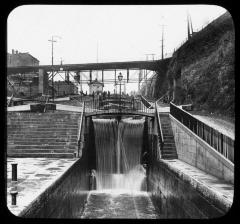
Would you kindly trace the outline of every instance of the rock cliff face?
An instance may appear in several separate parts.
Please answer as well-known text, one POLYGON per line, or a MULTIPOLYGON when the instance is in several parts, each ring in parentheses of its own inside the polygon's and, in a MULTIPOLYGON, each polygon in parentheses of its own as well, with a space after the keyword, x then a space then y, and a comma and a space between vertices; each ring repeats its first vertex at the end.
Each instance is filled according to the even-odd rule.
MULTIPOLYGON (((196 107, 212 112, 217 112, 234 116, 235 92, 235 77, 234 73, 235 53, 235 34, 233 21, 231 15, 227 12, 208 25, 202 30, 198 32, 174 53, 168 67, 166 78, 168 85, 165 84, 174 102, 178 104, 186 103, 187 96, 189 96, 196 107)), ((157 77, 154 85, 155 95, 150 95, 156 98, 159 87, 159 77, 157 77)), ((161 80, 162 85, 165 83, 161 80)))

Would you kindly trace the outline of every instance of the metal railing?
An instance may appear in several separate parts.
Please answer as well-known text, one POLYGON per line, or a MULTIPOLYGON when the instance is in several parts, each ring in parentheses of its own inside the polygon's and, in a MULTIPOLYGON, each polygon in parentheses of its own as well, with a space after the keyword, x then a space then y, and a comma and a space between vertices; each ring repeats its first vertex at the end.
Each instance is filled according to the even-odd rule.
POLYGON ((84 141, 83 136, 84 138, 83 131, 84 129, 83 128, 84 122, 83 121, 85 109, 85 102, 83 102, 82 105, 82 111, 80 119, 79 127, 78 138, 78 149, 77 156, 80 157, 81 157, 80 152, 80 151, 83 147, 84 141))
POLYGON ((189 113, 178 107, 172 103, 170 103, 170 114, 197 135, 225 157, 234 163, 234 140, 227 136, 221 133, 215 129, 202 122, 193 116, 189 113))
POLYGON ((160 148, 160 152, 161 152, 164 146, 164 140, 163 135, 161 122, 158 109, 157 104, 157 102, 155 102, 156 114, 157 119, 158 133, 158 139, 160 148))
POLYGON ((140 97, 142 101, 142 102, 147 108, 152 109, 153 109, 153 105, 141 95, 140 96, 140 97))
POLYGON ((102 98, 102 97, 95 98, 91 100, 85 102, 86 113, 97 113, 95 114, 102 113, 106 114, 109 113, 119 113, 119 114, 123 113, 128 114, 126 113, 146 114, 152 114, 154 113, 154 109, 149 108, 144 105, 141 99, 142 98, 124 97, 122 95, 121 99, 119 96, 115 98, 111 97, 102 98))

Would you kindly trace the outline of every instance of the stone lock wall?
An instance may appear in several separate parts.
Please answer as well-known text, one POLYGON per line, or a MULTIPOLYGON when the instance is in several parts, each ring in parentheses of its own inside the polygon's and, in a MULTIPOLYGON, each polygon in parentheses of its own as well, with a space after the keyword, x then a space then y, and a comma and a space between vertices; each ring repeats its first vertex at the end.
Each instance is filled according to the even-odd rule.
POLYGON ((60 178, 47 189, 30 205, 19 214, 20 217, 29 218, 73 218, 80 217, 83 211, 87 196, 89 188, 89 183, 87 166, 87 162, 85 158, 81 158, 74 163, 60 178))
POLYGON ((201 194, 196 187, 193 187, 191 178, 187 178, 185 175, 180 175, 173 170, 163 160, 159 160, 154 162, 151 167, 149 174, 148 181, 148 189, 155 207, 159 215, 159 218, 199 218, 213 218, 220 217, 226 214, 226 212, 218 208, 211 203, 205 196, 201 194))

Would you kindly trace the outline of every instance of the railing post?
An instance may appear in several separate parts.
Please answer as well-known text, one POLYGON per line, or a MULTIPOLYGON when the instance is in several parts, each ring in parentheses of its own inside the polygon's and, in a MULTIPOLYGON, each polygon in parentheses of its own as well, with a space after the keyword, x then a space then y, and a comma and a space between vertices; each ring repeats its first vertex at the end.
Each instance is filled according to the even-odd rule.
POLYGON ((223 136, 222 132, 220 136, 221 144, 220 143, 221 150, 222 155, 223 153, 223 136))
POLYGON ((16 191, 10 191, 11 197, 12 201, 11 199, 11 204, 14 205, 16 205, 16 199, 18 192, 16 191))
POLYGON ((11 164, 12 166, 12 181, 17 181, 17 163, 13 163, 11 164))

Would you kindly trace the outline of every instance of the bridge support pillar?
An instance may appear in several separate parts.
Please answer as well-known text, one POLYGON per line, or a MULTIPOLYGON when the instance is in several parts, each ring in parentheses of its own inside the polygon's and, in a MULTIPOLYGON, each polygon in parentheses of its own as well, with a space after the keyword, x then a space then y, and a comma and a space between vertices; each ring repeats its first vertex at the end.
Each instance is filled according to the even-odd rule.
POLYGON ((48 94, 48 73, 43 69, 39 69, 39 89, 38 93, 46 95, 44 94, 48 94))
POLYGON ((89 73, 89 80, 91 84, 92 81, 92 70, 90 70, 89 73))
POLYGON ((68 82, 69 82, 69 71, 66 71, 65 74, 65 81, 68 82))

